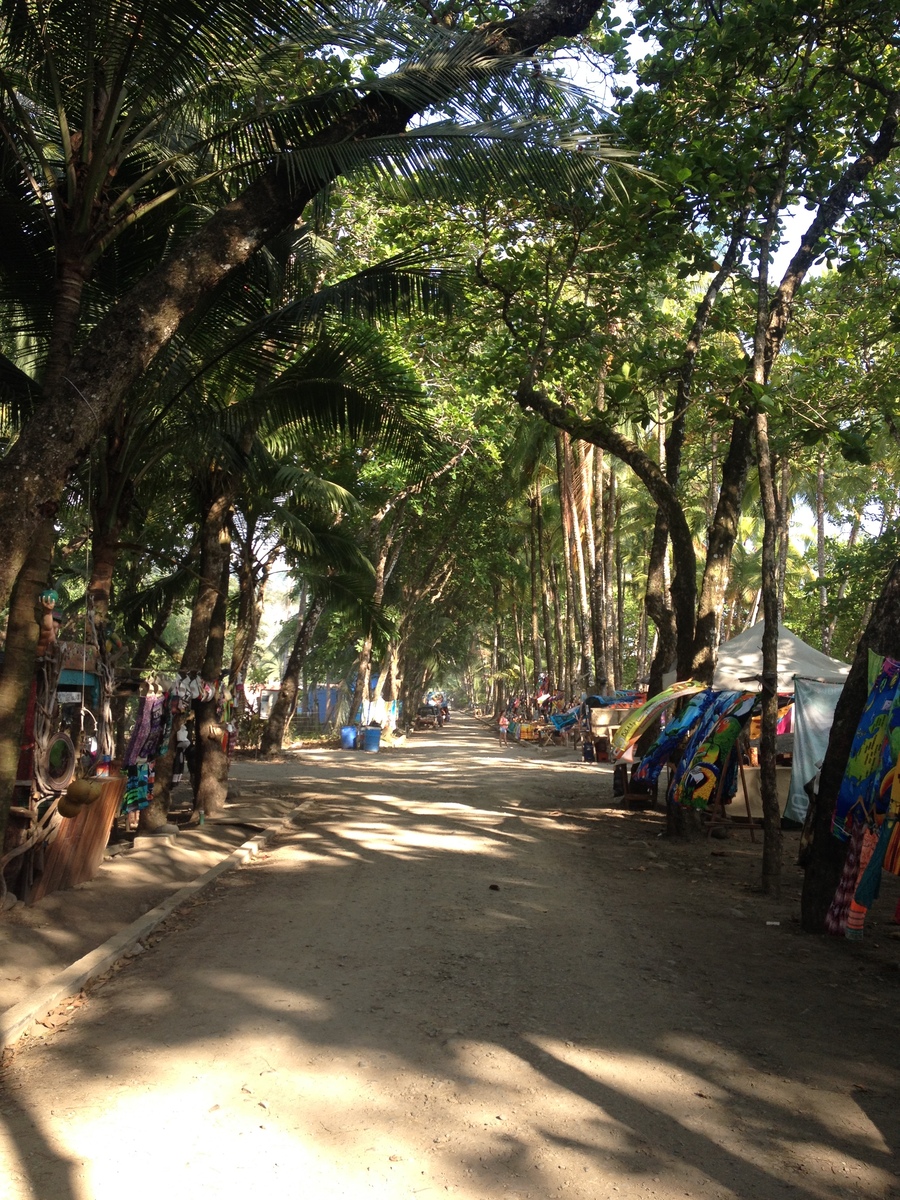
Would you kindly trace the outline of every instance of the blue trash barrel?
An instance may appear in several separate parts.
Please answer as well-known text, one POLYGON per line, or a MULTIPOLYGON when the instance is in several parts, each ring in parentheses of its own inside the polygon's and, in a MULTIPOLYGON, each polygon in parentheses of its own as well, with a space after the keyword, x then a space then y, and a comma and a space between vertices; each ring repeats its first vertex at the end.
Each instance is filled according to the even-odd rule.
POLYGON ((357 749, 357 728, 354 726, 341 726, 341 745, 343 749, 352 750, 357 749))
POLYGON ((367 727, 360 732, 362 732, 362 745, 361 747, 364 752, 375 753, 379 752, 381 732, 380 727, 367 727))

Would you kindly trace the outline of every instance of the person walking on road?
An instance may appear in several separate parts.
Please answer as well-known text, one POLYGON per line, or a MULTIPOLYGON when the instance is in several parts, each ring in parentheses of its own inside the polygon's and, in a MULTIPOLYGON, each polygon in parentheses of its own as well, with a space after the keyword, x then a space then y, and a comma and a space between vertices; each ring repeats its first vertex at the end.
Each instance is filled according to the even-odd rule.
POLYGON ((505 712, 500 715, 498 724, 499 732, 499 745, 505 748, 508 744, 508 736, 509 718, 505 712))

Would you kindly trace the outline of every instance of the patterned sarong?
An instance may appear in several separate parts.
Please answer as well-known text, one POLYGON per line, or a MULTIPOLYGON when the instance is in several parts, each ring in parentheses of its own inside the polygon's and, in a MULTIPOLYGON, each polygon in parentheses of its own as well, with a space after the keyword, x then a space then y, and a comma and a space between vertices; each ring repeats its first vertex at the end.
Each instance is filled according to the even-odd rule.
POLYGON ((891 756, 900 734, 900 662, 886 658, 869 694, 854 737, 848 762, 837 798, 832 827, 833 834, 844 841, 849 837, 854 821, 858 820, 870 823, 885 812, 886 804, 880 800, 881 782, 892 766, 891 756))

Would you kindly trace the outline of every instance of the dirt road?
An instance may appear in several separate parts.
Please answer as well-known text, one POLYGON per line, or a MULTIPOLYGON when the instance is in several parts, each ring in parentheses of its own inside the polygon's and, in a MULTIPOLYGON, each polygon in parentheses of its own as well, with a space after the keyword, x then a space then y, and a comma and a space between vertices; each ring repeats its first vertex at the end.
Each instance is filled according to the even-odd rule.
POLYGON ((140 956, 95 991, 66 1028, 19 1051, 5 1072, 0 1110, 1 1196, 10 1200, 182 1200, 221 1197, 513 1200, 628 1200, 639 1197, 897 1197, 899 1051, 896 1042, 900 947, 883 927, 860 950, 798 934, 794 873, 781 903, 753 895, 759 852, 744 834, 723 843, 676 845, 660 840, 661 816, 613 809, 609 769, 582 766, 564 752, 500 747, 474 721, 461 721, 388 754, 306 753, 282 767, 243 765, 235 772, 246 790, 285 789, 310 802, 295 828, 263 859, 226 877, 140 956))

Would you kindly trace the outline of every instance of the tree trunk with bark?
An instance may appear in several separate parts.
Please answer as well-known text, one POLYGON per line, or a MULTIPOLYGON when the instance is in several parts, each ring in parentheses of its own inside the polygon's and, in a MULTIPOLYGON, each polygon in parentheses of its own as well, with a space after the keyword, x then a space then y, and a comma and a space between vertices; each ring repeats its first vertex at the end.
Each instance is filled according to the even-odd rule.
POLYGON ((291 718, 296 710, 301 672, 314 633, 325 607, 325 599, 320 595, 313 595, 302 620, 298 625, 297 633, 286 665, 279 692, 271 711, 261 741, 261 754, 268 755, 281 753, 286 731, 291 718))
POLYGON ((591 559, 590 597, 595 666, 596 689, 603 695, 605 684, 606 623, 604 619, 604 605, 605 591, 603 546, 605 529, 604 512, 604 500, 605 496, 604 479, 605 456, 602 449, 594 446, 592 491, 594 506, 592 528, 594 544, 591 559))
POLYGON ((32 682, 35 676, 35 657, 40 630, 35 599, 49 584, 47 569, 52 553, 54 531, 52 523, 46 522, 39 527, 29 556, 24 565, 11 597, 6 652, 0 672, 0 854, 2 852, 18 771, 23 726, 32 682))
POLYGON ((563 608, 559 590, 558 576, 555 560, 551 558, 548 567, 548 577, 553 616, 554 637, 556 648, 557 675, 552 681, 554 690, 561 689, 565 691, 568 685, 566 677, 566 643, 563 619, 563 608))
POLYGON ((763 659, 761 687, 762 713, 760 748, 760 788, 764 818, 764 839, 762 869, 762 890, 777 897, 780 893, 782 858, 781 812, 777 788, 776 758, 778 630, 778 598, 776 568, 776 540, 777 518, 772 467, 768 440, 767 417, 763 411, 756 414, 756 436, 758 467, 764 516, 764 532, 761 563, 764 622, 762 645, 763 659))
MULTIPOLYGON (((198 580, 186 645, 182 655, 180 669, 184 672, 202 673, 209 645, 216 606, 220 600, 221 581, 229 566, 230 544, 227 525, 230 509, 230 499, 226 494, 221 480, 214 478, 200 529, 198 580)), ((153 795, 148 806, 141 812, 140 828, 148 833, 166 824, 171 800, 171 783, 175 752, 174 735, 184 722, 179 719, 174 724, 168 752, 157 759, 153 795)), ((200 731, 199 716, 195 716, 196 724, 197 763, 200 759, 199 743, 200 731)), ((221 597, 223 607, 227 597, 221 597)))
POLYGON ((604 621, 603 674, 605 678, 607 693, 616 686, 616 657, 619 649, 616 592, 616 573, 615 558, 617 491, 615 471, 610 463, 604 502, 603 568, 604 591, 603 606, 604 621))
POLYGON ((544 655, 548 676, 555 684, 557 676, 557 656, 554 650, 554 626, 551 620, 550 605, 544 556, 544 529, 541 491, 539 485, 535 495, 536 506, 535 510, 537 558, 541 605, 544 655))
POLYGON ((230 679, 237 699, 244 697, 243 680, 249 659, 255 648, 265 604, 266 592, 271 573, 282 549, 279 544, 271 550, 261 562, 245 561, 243 555, 238 574, 239 601, 237 618, 234 628, 234 637, 230 668, 230 679))
MULTIPOLYGON (((227 750, 227 733, 218 712, 219 698, 215 690, 208 699, 201 698, 197 706, 197 790, 195 798, 195 811, 203 812, 207 817, 222 814, 227 797, 229 765, 227 750)), ((218 592, 211 618, 206 653, 202 667, 202 678, 215 685, 220 682, 223 669, 228 587, 230 571, 230 542, 223 545, 223 557, 218 592)))
POLYGON ((529 691, 535 693, 541 670, 541 649, 539 595, 541 584, 538 567, 536 519, 536 501, 533 495, 529 500, 529 573, 530 595, 531 636, 533 668, 529 691))
POLYGON ((778 600, 778 621, 783 619, 788 557, 790 545, 790 525, 792 510, 790 459, 785 454, 781 463, 781 481, 777 499, 778 523, 778 559, 777 578, 778 600))
POLYGON ((824 452, 820 450, 817 461, 816 486, 817 573, 818 583, 819 618, 821 646, 824 653, 830 653, 830 625, 828 619, 828 592, 826 584, 826 547, 825 524, 825 485, 824 452))
MULTIPOLYGON (((761 690, 762 712, 760 747, 760 788, 764 818, 764 837, 762 875, 762 891, 780 896, 782 856, 781 813, 777 790, 776 749, 779 616, 776 552, 778 517, 774 473, 768 437, 768 417, 758 396, 760 406, 755 413, 755 431, 759 482, 764 521, 761 569, 761 585, 764 613, 761 690)), ((768 353, 769 296, 768 275, 770 248, 780 210, 787 168, 789 145, 782 153, 781 171, 769 203, 768 218, 760 240, 757 288, 757 318, 754 336, 753 379, 760 391, 766 386, 775 355, 768 353)))
POLYGON ((721 614, 730 576, 732 555, 739 528, 744 492, 750 463, 753 423, 749 414, 741 414, 733 423, 729 449, 722 467, 719 495, 714 522, 709 532, 706 558, 698 602, 691 675, 700 682, 711 683, 715 668, 721 614))

